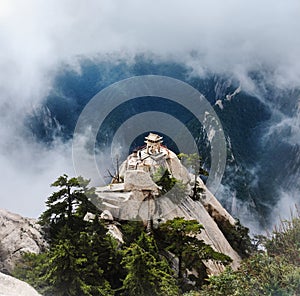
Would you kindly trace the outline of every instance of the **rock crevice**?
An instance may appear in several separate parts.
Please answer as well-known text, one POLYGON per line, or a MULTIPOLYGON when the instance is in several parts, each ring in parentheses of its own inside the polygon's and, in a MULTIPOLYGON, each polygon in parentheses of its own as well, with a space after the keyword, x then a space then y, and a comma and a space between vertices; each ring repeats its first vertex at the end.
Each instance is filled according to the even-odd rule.
POLYGON ((47 244, 43 236, 40 226, 35 219, 25 218, 17 214, 14 214, 0 208, 0 272, 3 272, 9 274, 11 273, 15 266, 21 259, 22 255, 27 252, 34 253, 39 253, 47 248, 47 244))

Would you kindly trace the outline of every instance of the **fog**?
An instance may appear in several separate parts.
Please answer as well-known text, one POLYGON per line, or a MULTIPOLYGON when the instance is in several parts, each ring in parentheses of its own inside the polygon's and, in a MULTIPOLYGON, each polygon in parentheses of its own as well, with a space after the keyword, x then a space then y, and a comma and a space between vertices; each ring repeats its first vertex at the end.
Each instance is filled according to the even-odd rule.
MULTIPOLYGON (((242 88, 263 98, 262 85, 258 89, 249 75, 252 71, 261 71, 266 83, 280 89, 300 87, 300 40, 298 36, 300 31, 300 2, 296 0, 286 1, 240 1, 236 0, 222 1, 181 1, 167 0, 157 3, 149 0, 107 1, 87 1, 69 0, 44 2, 36 0, 0 0, 0 153, 1 181, 0 206, 24 215, 36 217, 42 212, 45 199, 51 191, 49 185, 58 176, 64 173, 74 174, 71 161, 71 142, 63 143, 58 140, 46 147, 32 136, 24 126, 24 120, 31 111, 42 103, 52 89, 55 76, 66 66, 71 67, 80 74, 80 59, 109 60, 113 63, 121 58, 131 62, 134 56, 141 53, 158 61, 174 61, 183 63, 190 68, 191 74, 202 77, 209 73, 232 75, 241 82, 242 88)), ((299 124, 296 117, 286 118, 276 124, 289 124, 295 128, 289 141, 299 144, 299 124)), ((284 193, 285 200, 289 197, 284 193)))

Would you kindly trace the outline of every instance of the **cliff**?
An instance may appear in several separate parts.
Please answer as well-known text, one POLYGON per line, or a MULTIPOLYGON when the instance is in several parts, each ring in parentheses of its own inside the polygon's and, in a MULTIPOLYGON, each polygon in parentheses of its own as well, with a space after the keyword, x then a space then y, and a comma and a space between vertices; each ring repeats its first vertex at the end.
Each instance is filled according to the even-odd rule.
POLYGON ((40 225, 38 225, 35 219, 25 218, 17 214, 11 213, 5 210, 0 209, 0 272, 9 273, 11 272, 16 264, 21 258, 22 254, 26 252, 35 253, 39 253, 45 249, 47 245, 44 239, 42 234, 40 225))
MULTIPOLYGON (((231 257, 232 261, 232 268, 237 269, 240 263, 241 259, 237 252, 233 248, 218 225, 218 221, 222 221, 228 225, 234 226, 236 222, 234 218, 227 212, 199 178, 197 179, 201 193, 199 200, 193 200, 191 197, 194 184, 194 175, 191 175, 174 153, 165 147, 156 147, 156 151, 149 152, 148 146, 128 156, 121 166, 118 177, 121 182, 116 183, 116 178, 110 185, 95 188, 98 196, 96 202, 99 207, 111 213, 116 219, 123 220, 142 220, 146 222, 151 220, 153 227, 157 227, 162 222, 178 217, 182 217, 188 220, 196 219, 204 228, 199 236, 204 242, 212 246, 216 251, 221 252, 231 257), (160 170, 168 170, 174 178, 180 181, 181 187, 184 188, 184 193, 181 191, 179 199, 175 189, 171 189, 167 194, 162 194, 162 188, 156 185, 154 181, 160 170)), ((216 275, 224 269, 222 265, 211 262, 205 262, 209 272, 216 275)))

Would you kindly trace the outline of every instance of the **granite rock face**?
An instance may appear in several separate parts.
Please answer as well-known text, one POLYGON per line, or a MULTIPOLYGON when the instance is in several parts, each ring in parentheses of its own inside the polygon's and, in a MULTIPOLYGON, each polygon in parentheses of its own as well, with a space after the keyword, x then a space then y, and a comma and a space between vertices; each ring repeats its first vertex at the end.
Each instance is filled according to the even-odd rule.
POLYGON ((47 248, 47 244, 43 236, 40 226, 35 219, 25 218, 17 214, 14 214, 0 208, 0 271, 6 273, 11 273, 16 264, 21 258, 24 253, 28 252, 35 253, 39 253, 47 248))
POLYGON ((0 274, 0 296, 40 296, 40 295, 36 290, 26 283, 8 275, 1 273, 0 274))
MULTIPOLYGON (((120 167, 119 179, 125 181, 117 182, 113 182, 107 186, 96 188, 100 207, 108 211, 116 218, 120 220, 134 220, 151 221, 154 227, 158 226, 159 224, 177 217, 182 217, 188 220, 196 219, 199 223, 203 225, 204 229, 199 236, 199 239, 210 245, 217 251, 230 256, 233 261, 231 265, 233 269, 237 269, 240 263, 241 259, 237 252, 234 250, 219 227, 217 221, 221 220, 234 226, 236 222, 234 218, 227 212, 212 193, 211 193, 199 177, 197 180, 202 192, 198 201, 191 198, 195 180, 195 176, 189 173, 174 153, 165 147, 160 147, 159 151, 155 154, 149 154, 147 147, 130 155, 120 167), (156 178, 158 173, 161 169, 168 170, 173 177, 180 181, 185 188, 185 193, 177 194, 171 191, 165 194, 157 194, 158 188, 152 179, 156 178)), ((203 263, 207 266, 209 274, 218 274, 224 269, 223 265, 209 261, 203 263)))
MULTIPOLYGON (((195 219, 201 224, 202 224, 204 228, 201 232, 198 238, 202 240, 207 244, 211 245, 216 251, 226 254, 233 260, 230 266, 234 269, 238 269, 241 260, 240 256, 232 247, 218 226, 214 219, 207 210, 204 204, 208 204, 225 219, 229 221, 234 226, 235 221, 231 216, 221 205, 213 195, 206 189, 206 199, 205 203, 202 201, 194 201, 189 196, 185 196, 179 203, 175 205, 167 198, 162 199, 159 204, 159 212, 164 213, 163 218, 158 216, 153 218, 164 220, 162 222, 178 217, 183 217, 187 220, 195 219)), ((218 274, 224 270, 224 266, 220 264, 217 264, 212 261, 204 262, 207 267, 210 274, 218 274)))
MULTIPOLYGON (((232 266, 235 270, 239 265, 241 258, 233 248, 216 222, 221 220, 234 226, 236 221, 223 207, 198 177, 198 184, 201 189, 200 197, 196 201, 191 198, 195 180, 195 176, 189 173, 174 153, 165 147, 160 147, 155 154, 148 154, 149 149, 145 148, 130 155, 121 166, 118 178, 121 182, 113 182, 107 186, 95 188, 98 198, 99 206, 107 216, 101 218, 111 221, 110 232, 116 235, 121 243, 122 235, 112 220, 143 220, 147 226, 152 224, 156 228, 159 224, 176 217, 182 217, 188 220, 195 219, 205 227, 198 238, 213 247, 216 251, 221 252, 231 257, 232 261, 232 266), (185 189, 177 194, 173 190, 162 195, 161 188, 153 182, 162 169, 168 170, 171 175, 178 180, 185 189)), ((0 209, 0 272, 10 273, 25 252, 38 253, 43 251, 47 248, 47 244, 43 237, 41 228, 34 219, 25 218, 0 209)), ((205 262, 210 274, 216 274, 223 270, 224 266, 211 262, 205 262)))

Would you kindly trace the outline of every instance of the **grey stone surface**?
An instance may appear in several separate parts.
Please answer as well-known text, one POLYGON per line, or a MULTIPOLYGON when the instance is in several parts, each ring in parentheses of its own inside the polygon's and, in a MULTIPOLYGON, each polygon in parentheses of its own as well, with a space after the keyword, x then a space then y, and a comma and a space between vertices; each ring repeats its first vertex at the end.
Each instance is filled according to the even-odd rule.
POLYGON ((168 158, 167 161, 169 165, 170 169, 170 171, 172 174, 177 180, 181 180, 184 184, 186 184, 191 181, 190 175, 189 174, 186 168, 183 166, 175 153, 169 150, 168 154, 168 158))
MULTIPOLYGON (((164 220, 168 220, 172 219, 176 217, 183 217, 188 220, 196 219, 204 228, 198 238, 201 239, 206 243, 212 246, 216 251, 221 252, 231 257, 233 261, 231 265, 233 269, 237 269, 240 263, 241 259, 239 255, 233 249, 218 226, 213 219, 209 214, 203 204, 199 201, 193 201, 190 197, 186 196, 175 208, 173 203, 167 198, 160 201, 160 207, 159 212, 164 214, 153 218, 155 219, 161 219, 162 216, 164 220)), ((205 263, 209 270, 210 274, 217 274, 225 268, 221 265, 209 261, 205 263)))
POLYGON ((17 214, 14 214, 0 208, 0 270, 6 273, 10 273, 13 269, 15 265, 20 259, 25 252, 38 253, 45 249, 47 245, 43 237, 40 226, 35 219, 25 218, 17 214))
MULTIPOLYGON (((154 226, 165 221, 178 217, 182 217, 188 220, 195 219, 205 227, 199 236, 204 242, 212 246, 216 251, 224 253, 232 258, 232 268, 237 269, 240 263, 241 259, 234 249, 233 249, 216 223, 214 218, 222 217, 222 219, 234 225, 236 221, 222 206, 216 198, 208 189, 198 177, 198 181, 203 190, 199 201, 192 200, 189 196, 194 184, 195 176, 188 173, 187 169, 182 165, 175 153, 163 147, 163 156, 165 163, 160 158, 159 162, 151 157, 143 157, 144 149, 142 152, 143 165, 146 170, 141 170, 138 165, 135 170, 127 164, 132 160, 133 155, 129 155, 127 159, 121 166, 121 172, 124 177, 124 182, 117 186, 131 193, 127 200, 118 198, 118 194, 124 194, 123 190, 119 193, 116 186, 106 186, 104 190, 97 190, 98 196, 116 218, 129 220, 139 218, 145 222, 152 216, 154 226), (186 195, 178 201, 174 200, 174 195, 168 193, 158 197, 157 193, 159 189, 152 179, 151 174, 157 170, 161 164, 170 171, 172 175, 186 185, 186 195), (112 194, 118 202, 112 203, 112 194), (119 209, 110 207, 111 204, 119 209)), ((211 274, 217 274, 224 269, 224 266, 210 261, 205 262, 211 274)))
POLYGON ((26 283, 8 275, 1 273, 0 274, 0 296, 40 296, 40 295, 36 290, 26 283))
POLYGON ((148 190, 153 192, 158 193, 159 188, 153 181, 150 176, 150 174, 144 171, 140 170, 127 170, 125 173, 124 183, 126 192, 127 191, 142 190, 148 190))

